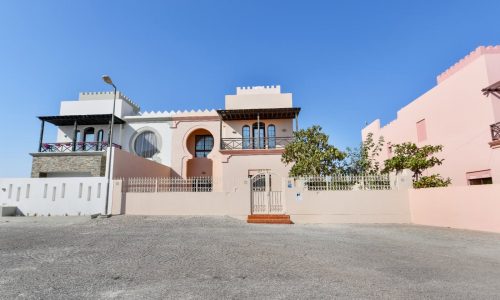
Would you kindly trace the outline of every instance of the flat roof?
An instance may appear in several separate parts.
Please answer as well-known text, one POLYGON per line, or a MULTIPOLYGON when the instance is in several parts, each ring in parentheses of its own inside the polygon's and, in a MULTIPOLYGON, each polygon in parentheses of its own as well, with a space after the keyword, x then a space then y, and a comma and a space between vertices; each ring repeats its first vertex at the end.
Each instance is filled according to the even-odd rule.
POLYGON ((299 114, 301 108, 297 107, 292 107, 290 108, 276 108, 254 109, 241 109, 221 110, 217 110, 217 112, 222 119, 223 120, 256 120, 258 115, 260 119, 290 119, 295 118, 295 116, 299 114))
MULTIPOLYGON (((65 126, 74 125, 75 121, 76 121, 78 125, 102 125, 109 124, 112 114, 96 114, 94 115, 73 115, 51 116, 38 116, 39 119, 47 122, 57 126, 65 126)), ((123 124, 126 122, 118 117, 114 115, 114 120, 115 124, 123 124)))

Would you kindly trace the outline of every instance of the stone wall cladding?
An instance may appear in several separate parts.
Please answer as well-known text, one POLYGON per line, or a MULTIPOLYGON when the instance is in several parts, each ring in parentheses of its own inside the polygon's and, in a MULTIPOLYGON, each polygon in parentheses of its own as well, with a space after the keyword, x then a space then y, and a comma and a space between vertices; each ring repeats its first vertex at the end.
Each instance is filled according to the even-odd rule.
POLYGON ((106 162, 106 156, 103 154, 98 154, 94 155, 84 155, 80 156, 76 155, 70 155, 66 156, 62 155, 46 156, 33 156, 31 177, 36 178, 40 177, 40 173, 59 172, 90 172, 93 177, 105 176, 106 162))

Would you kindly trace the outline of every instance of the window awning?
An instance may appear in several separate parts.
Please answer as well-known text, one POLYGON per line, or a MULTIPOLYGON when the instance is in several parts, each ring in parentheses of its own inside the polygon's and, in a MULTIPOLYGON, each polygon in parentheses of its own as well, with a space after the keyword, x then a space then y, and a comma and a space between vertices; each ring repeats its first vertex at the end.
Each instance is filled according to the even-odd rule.
POLYGON ((243 109, 221 110, 217 110, 217 112, 222 119, 223 120, 256 120, 258 115, 260 119, 293 119, 297 115, 298 115, 301 109, 297 107, 293 107, 291 108, 278 108, 256 109, 243 109))
MULTIPOLYGON (((67 126, 74 125, 75 121, 76 121, 78 125, 102 125, 109 124, 112 114, 97 114, 93 115, 74 115, 52 116, 39 116, 38 118, 43 121, 50 123, 57 126, 67 126)), ((121 119, 115 115, 114 120, 115 124, 123 124, 126 122, 121 119)))

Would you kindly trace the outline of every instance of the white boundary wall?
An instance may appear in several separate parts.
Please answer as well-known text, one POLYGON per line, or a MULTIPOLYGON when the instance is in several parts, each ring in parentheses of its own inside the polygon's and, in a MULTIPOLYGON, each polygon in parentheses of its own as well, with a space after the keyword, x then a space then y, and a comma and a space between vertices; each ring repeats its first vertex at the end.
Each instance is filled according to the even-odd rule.
POLYGON ((75 177, 71 178, 0 178, 0 206, 17 206, 17 214, 28 215, 41 215, 45 216, 49 215, 89 215, 103 212, 106 198, 106 178, 102 177, 75 177))

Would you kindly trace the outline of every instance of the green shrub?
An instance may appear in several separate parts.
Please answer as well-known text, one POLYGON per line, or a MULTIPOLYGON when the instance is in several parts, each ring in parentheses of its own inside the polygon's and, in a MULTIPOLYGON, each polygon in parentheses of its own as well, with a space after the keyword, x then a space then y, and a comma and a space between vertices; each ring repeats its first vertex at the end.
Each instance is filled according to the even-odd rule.
POLYGON ((422 176, 417 180, 413 182, 413 187, 417 189, 420 188, 444 187, 445 187, 452 183, 450 178, 443 179, 439 174, 433 174, 435 175, 427 176, 422 176))

